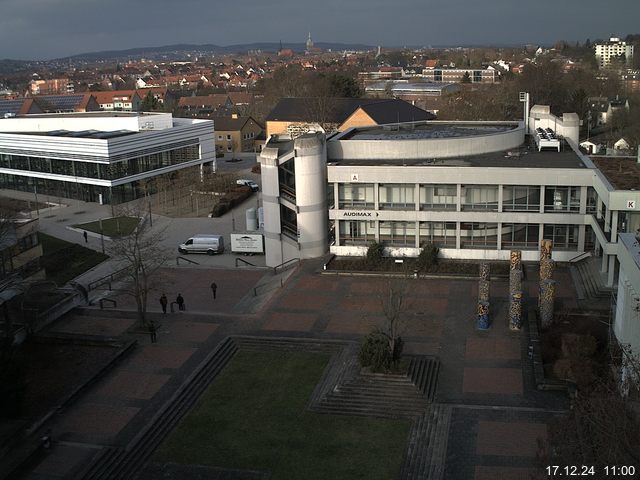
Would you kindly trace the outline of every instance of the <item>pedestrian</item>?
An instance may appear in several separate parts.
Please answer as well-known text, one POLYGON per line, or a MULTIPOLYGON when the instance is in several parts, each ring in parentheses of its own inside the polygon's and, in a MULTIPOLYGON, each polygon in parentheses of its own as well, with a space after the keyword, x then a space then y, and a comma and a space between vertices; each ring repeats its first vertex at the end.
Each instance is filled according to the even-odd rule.
POLYGON ((212 291, 214 301, 216 298, 217 284, 214 282, 212 282, 210 287, 212 291))
POLYGON ((160 298, 160 303, 162 307, 163 313, 166 314, 167 312, 167 308, 168 300, 165 293, 164 292, 160 298))
POLYGON ((185 310, 184 299, 180 293, 179 293, 176 299, 176 302, 178 306, 179 310, 185 310))
POLYGON ((88 234, 86 230, 83 232, 83 236, 86 244, 87 242, 88 244, 88 234))
POLYGON ((153 320, 150 320, 149 325, 149 331, 150 335, 151 343, 156 343, 157 341, 157 329, 155 324, 153 320))

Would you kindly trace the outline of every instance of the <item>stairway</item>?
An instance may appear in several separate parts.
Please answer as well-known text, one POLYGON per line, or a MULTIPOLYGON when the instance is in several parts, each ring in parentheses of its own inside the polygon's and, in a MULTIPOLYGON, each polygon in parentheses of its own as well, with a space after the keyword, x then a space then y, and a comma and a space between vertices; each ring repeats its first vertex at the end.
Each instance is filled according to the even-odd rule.
POLYGON ((602 259, 596 258, 587 258, 570 266, 572 277, 577 285, 579 299, 598 300, 608 299, 614 289, 604 285, 603 276, 600 272, 598 265, 602 259))
POLYGON ((446 457, 448 433, 451 415, 451 406, 436 404, 431 406, 427 412, 416 419, 410 432, 408 446, 400 476, 400 480, 441 480, 443 476, 446 457))

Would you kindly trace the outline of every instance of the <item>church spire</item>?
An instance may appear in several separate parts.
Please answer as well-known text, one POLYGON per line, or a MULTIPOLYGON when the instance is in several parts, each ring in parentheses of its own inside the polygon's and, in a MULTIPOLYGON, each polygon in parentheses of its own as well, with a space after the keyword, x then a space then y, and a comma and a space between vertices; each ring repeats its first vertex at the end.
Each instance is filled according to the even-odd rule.
POLYGON ((306 50, 309 51, 313 48, 314 45, 311 37, 311 33, 309 31, 308 36, 308 38, 306 42, 306 50))

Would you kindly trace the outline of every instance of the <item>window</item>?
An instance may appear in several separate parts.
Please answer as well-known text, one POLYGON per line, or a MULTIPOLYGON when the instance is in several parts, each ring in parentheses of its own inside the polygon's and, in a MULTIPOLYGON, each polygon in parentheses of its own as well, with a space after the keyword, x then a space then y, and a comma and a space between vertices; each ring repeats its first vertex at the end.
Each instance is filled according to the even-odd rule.
POLYGON ((440 184, 436 185, 421 185, 419 190, 420 200, 420 210, 455 210, 457 207, 457 185, 449 184, 440 184))
POLYGON ((346 183, 344 184, 339 184, 338 191, 339 209, 373 209, 375 204, 374 199, 374 184, 356 183, 346 183))
POLYGON ((227 141, 230 141, 232 138, 233 137, 229 134, 227 134, 226 137, 227 141))
POLYGON ((415 247, 415 222, 402 222, 388 221, 386 222, 379 222, 379 236, 380 242, 388 246, 403 247, 415 247))
POLYGON ((379 184, 379 209, 393 209, 398 210, 415 209, 414 194, 414 184, 379 184))
POLYGON ((461 248, 490 248, 497 249, 497 224, 493 223, 461 223, 461 248))
POLYGON ((540 211, 540 186, 517 186, 505 185, 503 188, 503 211, 540 211))
POLYGON ((223 136, 222 135, 218 135, 218 140, 221 141, 223 140, 223 136))
POLYGON ((375 221, 339 221, 339 227, 340 245, 367 245, 375 240, 375 221))
POLYGON ((559 187, 547 186, 545 189, 545 199, 544 208, 545 212, 552 213, 579 212, 580 206, 580 187, 559 187))
POLYGON ((431 243, 439 247, 456 247, 456 222, 419 222, 419 244, 422 245, 425 243, 431 243))
POLYGON ((502 224, 502 247, 511 247, 525 249, 538 249, 539 233, 539 224, 521 224, 513 223, 511 224, 502 224))
POLYGON ((553 248, 557 250, 577 250, 578 244, 578 237, 579 229, 578 225, 544 225, 544 238, 549 239, 553 241, 553 248))
POLYGON ((462 186, 462 209, 465 210, 475 211, 479 210, 484 211, 498 211, 498 185, 480 186, 469 185, 469 186, 462 186))

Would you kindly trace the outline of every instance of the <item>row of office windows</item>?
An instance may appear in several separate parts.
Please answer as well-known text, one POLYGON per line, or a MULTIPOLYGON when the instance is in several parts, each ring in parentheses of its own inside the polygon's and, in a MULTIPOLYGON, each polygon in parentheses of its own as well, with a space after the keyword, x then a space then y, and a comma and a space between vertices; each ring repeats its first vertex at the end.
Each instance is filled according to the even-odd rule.
MULTIPOLYGON (((337 202, 339 209, 375 209, 375 189, 378 188, 378 210, 456 210, 458 201, 458 186, 454 184, 438 184, 428 185, 402 184, 345 183, 338 185, 338 195, 337 202)), ((541 208, 541 186, 504 185, 502 196, 502 211, 540 212, 541 208)), ((499 185, 462 185, 460 199, 461 210, 472 211, 499 211, 499 185)), ((543 212, 576 213, 580 212, 581 187, 565 186, 545 186, 542 205, 543 212)), ((587 195, 587 213, 595 212, 596 198, 595 190, 589 188, 587 195)), ((335 199, 328 204, 335 205, 335 199)))
POLYGON ((199 159, 199 145, 192 145, 167 151, 107 164, 71 160, 53 159, 40 157, 0 154, 0 168, 12 169, 35 172, 56 174, 74 177, 114 180, 137 174, 194 160, 199 159))
MULTIPOLYGON (((540 227, 543 231, 543 237, 552 240, 556 250, 578 250, 579 225, 532 224, 502 223, 499 237, 498 223, 460 222, 435 222, 363 221, 339 221, 338 230, 339 234, 338 245, 345 246, 365 246, 376 240, 388 246, 413 248, 428 242, 442 248, 456 248, 459 223, 460 248, 498 249, 498 237, 502 248, 537 249, 540 241, 540 227)), ((591 244, 591 238, 586 238, 587 245, 591 244)))

